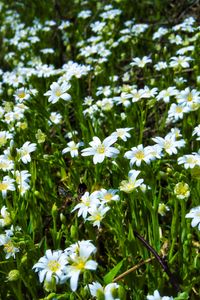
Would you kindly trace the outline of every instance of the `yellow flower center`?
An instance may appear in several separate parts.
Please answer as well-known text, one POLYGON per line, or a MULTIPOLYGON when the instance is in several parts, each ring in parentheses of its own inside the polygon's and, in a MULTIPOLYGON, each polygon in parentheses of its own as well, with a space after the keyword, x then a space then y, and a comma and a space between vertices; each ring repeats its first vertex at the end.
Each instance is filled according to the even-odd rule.
POLYGON ((96 151, 97 151, 98 154, 102 154, 105 153, 105 146, 102 144, 98 146, 96 151))
POLYGON ((73 264, 74 267, 78 270, 83 270, 85 267, 85 262, 81 259, 79 257, 78 261, 73 264))
POLYGON ((56 96, 59 97, 60 97, 61 93, 62 94, 60 90, 57 90, 55 93, 56 96))
POLYGON ((8 186, 8 183, 0 182, 0 190, 2 191, 7 190, 8 186))
POLYGON ((50 271, 55 272, 57 272, 59 270, 60 266, 59 262, 56 260, 51 260, 50 262, 49 260, 48 267, 50 270, 50 271))
POLYGON ((5 144, 7 140, 5 136, 1 136, 3 137, 0 137, 0 145, 4 145, 5 144))
POLYGON ((14 252, 14 247, 11 241, 8 241, 8 243, 4 244, 4 249, 7 253, 11 253, 14 252))
POLYGON ((26 96, 25 92, 20 92, 19 94, 18 92, 18 97, 22 99, 26 96))
POLYGON ((188 157, 186 161, 188 164, 196 164, 197 163, 197 159, 196 159, 192 157, 188 157))
POLYGON ((144 157, 144 152, 141 150, 139 150, 135 155, 136 158, 140 160, 144 159, 145 155, 144 157))
POLYGON ((190 102, 193 100, 193 97, 191 93, 189 93, 187 97, 187 101, 190 102))
POLYGON ((182 107, 178 106, 176 108, 176 112, 178 113, 182 113, 183 109, 182 107))
POLYGON ((112 199, 113 195, 111 193, 107 193, 104 197, 104 198, 106 201, 110 201, 112 199))

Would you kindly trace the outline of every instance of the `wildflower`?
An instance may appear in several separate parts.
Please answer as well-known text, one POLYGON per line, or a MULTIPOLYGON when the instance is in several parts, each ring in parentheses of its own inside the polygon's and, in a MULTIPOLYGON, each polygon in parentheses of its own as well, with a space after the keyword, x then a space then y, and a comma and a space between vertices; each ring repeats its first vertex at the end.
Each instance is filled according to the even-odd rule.
POLYGON ((178 141, 176 140, 176 136, 174 134, 170 133, 168 133, 165 137, 165 138, 158 137, 152 138, 153 141, 163 149, 170 155, 175 154, 177 154, 177 148, 179 149, 185 145, 185 141, 182 139, 178 141))
POLYGON ((177 198, 180 199, 184 199, 189 197, 190 193, 189 186, 188 184, 183 182, 180 182, 176 184, 174 190, 174 192, 177 198))
POLYGON ((31 158, 30 153, 36 150, 36 145, 35 143, 31 143, 28 141, 23 144, 23 146, 19 149, 17 149, 17 151, 19 155, 19 160, 22 160, 23 163, 26 164, 31 161, 31 158))
POLYGON ((126 158, 130 159, 130 163, 131 167, 134 163, 139 167, 140 166, 142 161, 145 161, 148 165, 150 162, 150 158, 148 148, 144 148, 142 144, 141 144, 136 147, 132 147, 131 150, 126 152, 124 156, 126 158))
POLYGON ((4 227, 5 226, 10 225, 11 221, 10 213, 7 211, 7 207, 5 206, 4 205, 1 209, 0 214, 0 227, 4 227))
POLYGON ((107 190, 102 188, 99 192, 98 194, 98 198, 104 203, 107 203, 111 201, 118 201, 119 199, 119 195, 117 195, 115 194, 119 191, 116 189, 111 189, 107 190))
POLYGON ((199 92, 195 89, 190 90, 190 88, 186 88, 185 90, 181 91, 180 92, 176 97, 178 103, 191 109, 192 105, 192 104, 196 103, 196 104, 200 103, 200 92, 199 92))
POLYGON ((116 137, 110 136, 109 136, 101 142, 99 138, 95 136, 94 138, 93 136, 93 141, 89 143, 91 147, 87 148, 82 150, 82 156, 88 156, 92 155, 94 156, 93 159, 94 164, 101 163, 105 158, 106 157, 116 157, 117 154, 119 154, 119 150, 113 147, 110 147, 110 146, 117 141, 116 137))
POLYGON ((4 251, 6 254, 5 258, 8 259, 11 257, 14 257, 15 259, 15 255, 18 251, 19 253, 19 248, 15 247, 12 241, 11 236, 10 236, 6 234, 1 234, 0 237, 0 246, 3 246, 4 247, 4 251))
POLYGON ((153 61, 147 56, 142 57, 144 58, 138 58, 140 57, 133 58, 133 61, 129 64, 132 66, 137 66, 141 68, 144 68, 147 63, 151 63, 153 61))
POLYGON ((104 217, 104 216, 110 208, 108 207, 103 206, 105 205, 100 205, 98 206, 94 205, 92 206, 88 209, 88 213, 91 215, 86 219, 89 221, 93 222, 93 226, 98 226, 96 227, 100 228, 100 223, 104 217))
POLYGON ((198 230, 200 230, 200 206, 198 206, 196 207, 191 209, 189 213, 187 215, 186 213, 186 218, 191 218, 193 219, 191 225, 193 227, 197 226, 198 224, 198 230))
POLYGON ((149 295, 147 296, 147 300, 173 300, 173 297, 165 296, 162 297, 158 291, 159 290, 155 290, 153 295, 149 295))
POLYGON ((61 114, 56 112, 53 112, 51 113, 49 118, 52 123, 57 124, 61 123, 62 118, 61 114))
POLYGON ((122 92, 120 96, 117 96, 113 98, 113 101, 116 102, 117 106, 118 105, 122 104, 124 107, 129 107, 131 103, 129 99, 133 97, 132 96, 130 93, 122 92))
POLYGON ((127 139, 131 137, 131 136, 129 132, 132 128, 117 128, 119 129, 115 129, 117 130, 110 135, 113 136, 117 138, 121 138, 123 141, 127 141, 127 139))
POLYGON ((68 152, 70 152, 71 157, 77 157, 78 155, 78 148, 84 144, 82 142, 76 143, 73 141, 69 141, 71 142, 67 143, 68 147, 67 147, 62 150, 62 154, 64 154, 68 152))
POLYGON ((25 88, 21 88, 17 90, 16 91, 14 95, 16 101, 23 102, 24 100, 28 100, 30 97, 30 95, 25 88))
POLYGON ((0 131, 0 146, 2 146, 6 144, 7 140, 13 139, 12 138, 13 136, 14 135, 6 131, 0 131))
POLYGON ((89 208, 94 205, 98 205, 99 203, 98 196, 98 192, 96 191, 90 194, 88 193, 90 192, 85 192, 83 196, 82 196, 80 200, 81 202, 74 207, 72 211, 72 212, 78 209, 78 217, 80 217, 82 215, 83 218, 86 219, 88 212, 89 208))
POLYGON ((195 127, 192 134, 193 136, 196 135, 197 135, 197 136, 196 140, 200 140, 200 123, 199 125, 195 127))
POLYGON ((171 57, 171 61, 169 65, 171 67, 175 68, 179 67, 186 68, 190 67, 189 62, 190 61, 193 59, 190 57, 183 56, 179 56, 177 57, 171 57))
POLYGON ((122 191, 124 191, 126 193, 130 193, 138 187, 140 187, 143 182, 143 179, 140 179, 136 180, 138 175, 139 175, 140 171, 132 170, 130 170, 128 174, 128 180, 123 180, 120 185, 119 189, 122 191))
POLYGON ((170 101, 170 97, 173 96, 177 95, 178 91, 177 90, 173 85, 172 87, 168 87, 167 89, 161 91, 156 97, 158 101, 162 99, 165 103, 169 103, 170 101))
POLYGON ((163 203, 159 203, 158 209, 158 213, 162 216, 165 216, 168 210, 169 211, 170 210, 168 206, 163 203))
POLYGON ((158 63, 154 65, 155 70, 159 71, 167 68, 168 66, 166 62, 162 61, 158 62, 158 63))
POLYGON ((67 257, 68 264, 65 269, 65 277, 66 279, 70 278, 70 286, 72 291, 77 291, 78 281, 80 273, 84 272, 84 270, 96 270, 97 266, 97 263, 93 260, 89 259, 92 253, 96 252, 96 247, 93 246, 90 242, 91 241, 84 241, 84 243, 78 242, 76 248, 76 252, 72 252, 70 253, 68 249, 65 253, 69 253, 67 257))
POLYGON ((200 156, 199 154, 194 152, 195 153, 191 154, 184 155, 178 158, 178 164, 184 164, 184 168, 186 169, 190 168, 194 168, 196 166, 200 166, 200 156))
POLYGON ((2 196, 5 197, 6 197, 7 193, 8 190, 13 191, 15 190, 15 188, 14 184, 15 180, 10 178, 9 176, 6 176, 2 178, 4 179, 0 182, 0 191, 2 192, 2 196))
POLYGON ((90 292, 92 296, 97 298, 98 299, 112 300, 119 299, 118 297, 116 298, 117 297, 113 294, 117 294, 117 290, 119 287, 120 286, 116 283, 111 283, 107 285, 104 288, 100 283, 96 282, 91 283, 93 284, 89 284, 89 286, 90 292))
POLYGON ((72 98, 71 97, 66 91, 68 91, 71 86, 69 83, 65 82, 63 82, 60 86, 57 82, 53 82, 50 86, 50 90, 48 91, 43 95, 48 96, 50 96, 48 100, 49 102, 53 103, 53 104, 57 102, 60 98, 66 101, 68 101, 72 98))
POLYGON ((45 256, 41 257, 37 263, 33 266, 33 269, 35 269, 35 272, 38 272, 40 282, 47 281, 47 282, 51 282, 52 278, 55 278, 56 282, 57 283, 58 283, 63 279, 64 275, 64 270, 66 266, 67 263, 66 256, 61 250, 54 251, 48 250, 46 250, 45 256))
POLYGON ((169 109, 168 114, 168 120, 176 121, 180 119, 183 119, 184 114, 189 112, 190 111, 189 108, 182 105, 177 105, 179 104, 172 103, 169 109))

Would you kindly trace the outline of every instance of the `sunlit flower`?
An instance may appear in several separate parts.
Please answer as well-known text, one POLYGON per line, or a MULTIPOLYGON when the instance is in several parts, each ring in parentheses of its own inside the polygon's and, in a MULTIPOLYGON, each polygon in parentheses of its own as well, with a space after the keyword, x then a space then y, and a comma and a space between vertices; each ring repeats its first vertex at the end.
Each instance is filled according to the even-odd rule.
POLYGON ((0 215, 0 227, 4 227, 5 226, 10 225, 11 221, 11 217, 9 211, 8 213, 7 208, 8 207, 4 206, 1 208, 0 215))
POLYGON ((198 153, 195 153, 191 154, 187 154, 182 156, 178 158, 178 164, 184 164, 184 168, 186 169, 190 168, 194 168, 196 166, 200 166, 200 155, 198 153))
POLYGON ((178 56, 176 57, 171 57, 171 60, 169 66, 175 68, 179 67, 186 68, 190 67, 189 61, 193 60, 192 59, 191 57, 182 56, 178 56))
POLYGON ((117 130, 111 134, 113 136, 117 138, 119 138, 123 140, 123 141, 127 141, 127 139, 131 137, 131 136, 129 132, 132 128, 117 128, 119 129, 115 129, 117 130))
POLYGON ((45 93, 44 96, 50 96, 48 100, 48 101, 52 103, 56 103, 60 98, 66 101, 68 101, 72 98, 71 97, 68 93, 65 92, 69 90, 71 86, 68 82, 63 82, 60 86, 57 82, 53 82, 50 86, 50 90, 45 93))
POLYGON ((98 194, 98 198, 102 201, 101 202, 107 203, 111 201, 118 201, 119 199, 119 195, 115 194, 119 191, 116 189, 111 189, 107 190, 102 188, 99 192, 98 194))
POLYGON ((125 192, 126 193, 130 193, 138 187, 140 187, 144 180, 142 179, 138 179, 137 181, 137 176, 139 175, 140 171, 132 170, 130 170, 128 174, 128 180, 123 180, 120 184, 119 190, 120 188, 120 190, 125 192))
POLYGON ((101 142, 99 138, 95 136, 94 138, 93 136, 93 141, 89 143, 91 147, 87 148, 82 150, 82 156, 88 156, 93 155, 93 160, 94 164, 101 163, 105 158, 106 157, 116 157, 118 153, 119 155, 119 150, 113 147, 109 147, 117 141, 116 137, 110 136, 103 140, 103 142, 101 142))
POLYGON ((91 283, 93 284, 89 284, 89 287, 91 295, 97 299, 101 298, 107 300, 119 300, 119 297, 117 297, 113 294, 116 294, 119 287, 120 286, 116 283, 111 283, 107 285, 104 288, 100 283, 96 282, 91 283))
POLYGON ((155 290, 153 295, 149 295, 147 296, 147 300, 173 300, 173 297, 165 296, 162 297, 158 291, 159 290, 155 290))
POLYGON ((35 269, 35 272, 38 272, 40 282, 47 281, 47 282, 51 282, 52 278, 55 278, 57 284, 58 283, 63 279, 64 275, 64 270, 66 266, 67 262, 66 257, 62 250, 53 251, 49 250, 47 250, 45 254, 45 256, 41 257, 37 263, 33 266, 33 269, 35 269))
POLYGON ((73 208, 72 212, 76 210, 78 210, 78 217, 82 216, 85 220, 87 216, 89 208, 94 205, 98 205, 99 204, 99 200, 98 197, 99 193, 100 192, 96 191, 90 194, 88 193, 90 192, 85 192, 83 196, 81 198, 79 203, 73 208))
POLYGON ((141 144, 136 147, 132 147, 131 150, 126 152, 124 156, 124 157, 129 159, 130 161, 130 165, 132 166, 134 164, 139 167, 141 165, 142 161, 146 162, 148 164, 150 163, 149 148, 144 148, 142 144, 141 144))
POLYGON ((168 133, 164 138, 158 137, 152 138, 152 140, 169 154, 170 155, 179 153, 178 152, 177 148, 178 149, 184 146, 185 145, 185 141, 183 139, 179 140, 176 140, 176 136, 174 134, 170 133, 168 133))
POLYGON ((188 184, 183 182, 180 182, 176 184, 174 190, 174 192, 177 198, 180 199, 184 199, 189 197, 190 193, 189 185, 188 184))
POLYGON ((187 215, 186 213, 186 218, 191 218, 193 219, 191 225, 193 227, 198 226, 198 230, 200 230, 200 206, 198 206, 196 207, 191 209, 189 213, 187 215))
POLYGON ((62 150, 62 154, 64 154, 68 152, 70 152, 71 157, 77 157, 78 155, 78 148, 84 144, 82 142, 76 143, 73 141, 71 141, 68 143, 67 144, 68 147, 67 147, 62 150))
POLYGON ((7 193, 7 191, 14 191, 15 189, 15 187, 14 182, 16 181, 8 176, 4 176, 2 181, 0 183, 0 191, 2 192, 2 196, 5 197, 6 197, 7 193))
POLYGON ((19 248, 15 247, 15 246, 10 235, 4 234, 0 234, 0 246, 2 246, 5 248, 3 249, 6 254, 5 258, 8 259, 11 257, 15 258, 16 253, 19 252, 19 248))
POLYGON ((36 145, 35 143, 31 143, 28 141, 23 144, 23 146, 19 149, 17 149, 18 155, 19 155, 19 159, 22 160, 23 163, 26 164, 31 161, 31 158, 30 153, 35 151, 36 149, 36 145))
POLYGON ((137 66, 141 68, 144 68, 147 63, 151 63, 153 61, 149 58, 151 57, 145 56, 141 58, 138 57, 134 58, 133 58, 132 62, 129 64, 132 66, 137 66))
POLYGON ((197 136, 196 140, 200 140, 200 123, 199 125, 195 127, 192 134, 193 136, 196 135, 197 135, 197 136))
POLYGON ((110 207, 102 205, 95 205, 91 206, 88 210, 89 216, 87 219, 87 220, 92 222, 93 224, 93 226, 98 226, 96 227, 100 228, 100 224, 101 222, 108 210, 110 210, 110 207))
POLYGON ((87 245, 80 243, 78 249, 77 247, 77 251, 73 253, 69 253, 67 259, 69 265, 66 266, 65 271, 65 277, 66 279, 70 278, 70 286, 72 291, 77 291, 78 281, 80 273, 84 272, 84 270, 96 270, 97 266, 97 263, 93 260, 89 259, 92 253, 96 252, 96 247, 87 247, 87 245))

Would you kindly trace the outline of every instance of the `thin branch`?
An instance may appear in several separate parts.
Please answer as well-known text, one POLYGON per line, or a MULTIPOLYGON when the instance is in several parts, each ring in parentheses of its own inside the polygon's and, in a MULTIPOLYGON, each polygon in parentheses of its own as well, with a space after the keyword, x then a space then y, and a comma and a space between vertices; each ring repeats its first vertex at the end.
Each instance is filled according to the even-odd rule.
POLYGON ((142 261, 136 265, 126 271, 115 278, 114 277, 113 282, 116 282, 120 280, 127 275, 132 272, 133 272, 139 268, 143 265, 150 262, 156 258, 154 257, 147 259, 143 261, 142 261))
POLYGON ((176 291, 177 292, 181 291, 180 290, 180 288, 176 278, 175 277, 170 271, 166 261, 163 260, 158 254, 149 244, 140 234, 135 231, 134 230, 134 234, 145 246, 155 257, 158 261, 166 273, 169 277, 170 282, 176 291))

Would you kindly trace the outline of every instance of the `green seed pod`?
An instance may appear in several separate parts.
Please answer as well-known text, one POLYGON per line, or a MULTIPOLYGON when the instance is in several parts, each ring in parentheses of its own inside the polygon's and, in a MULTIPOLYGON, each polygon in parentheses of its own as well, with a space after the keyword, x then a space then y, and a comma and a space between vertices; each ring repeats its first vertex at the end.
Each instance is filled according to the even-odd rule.
POLYGON ((70 229, 70 234, 71 238, 76 239, 77 239, 78 233, 77 227, 74 225, 72 225, 70 229))
POLYGON ((54 203, 51 211, 52 217, 55 218, 57 217, 58 209, 56 203, 54 203))
POLYGON ((11 270, 8 274, 7 279, 9 281, 15 281, 19 279, 20 279, 20 272, 16 269, 11 270))

